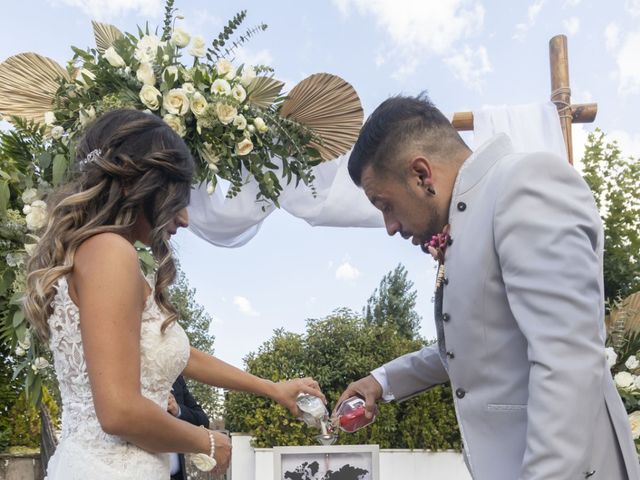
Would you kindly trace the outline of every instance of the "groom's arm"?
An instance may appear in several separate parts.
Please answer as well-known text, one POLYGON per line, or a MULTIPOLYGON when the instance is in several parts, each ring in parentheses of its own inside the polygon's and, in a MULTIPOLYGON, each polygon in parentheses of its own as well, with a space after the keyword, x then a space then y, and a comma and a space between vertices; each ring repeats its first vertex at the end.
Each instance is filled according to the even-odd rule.
POLYGON ((182 394, 180 400, 177 402, 179 407, 179 413, 178 418, 197 426, 204 426, 205 428, 209 428, 210 420, 202 408, 198 403, 189 390, 184 378, 180 375, 174 384, 174 388, 180 388, 182 394))
POLYGON ((499 259, 509 304, 519 328, 527 340, 527 352, 530 367, 526 446, 519 480, 566 479, 582 478, 584 457, 595 433, 589 419, 595 418, 603 397, 602 382, 605 372, 602 333, 602 296, 600 284, 602 274, 599 253, 601 246, 601 225, 591 192, 577 172, 564 160, 549 154, 535 154, 516 162, 504 172, 504 186, 497 200, 494 221, 495 246, 499 259))

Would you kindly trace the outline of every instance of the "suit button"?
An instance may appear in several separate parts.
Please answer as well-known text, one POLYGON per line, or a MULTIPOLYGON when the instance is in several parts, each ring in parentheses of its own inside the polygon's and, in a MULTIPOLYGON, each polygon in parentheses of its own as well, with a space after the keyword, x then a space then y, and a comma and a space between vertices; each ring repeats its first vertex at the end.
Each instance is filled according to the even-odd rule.
POLYGON ((465 397, 466 393, 466 392, 464 389, 460 388, 458 388, 455 393, 457 398, 461 399, 465 397))
POLYGON ((462 212, 466 210, 467 206, 465 202, 458 202, 457 207, 458 210, 462 212))
POLYGON ((445 313, 442 315, 442 319, 444 322, 448 322, 450 319, 450 318, 449 314, 445 313))
POLYGON ((453 241, 453 238, 449 236, 447 239, 447 244, 448 246, 452 245, 453 241))
POLYGON ((449 284, 449 280, 448 277, 444 277, 443 281, 444 285, 448 285, 449 284))
POLYGON ((449 359, 453 359, 455 356, 453 352, 451 351, 447 351, 446 354, 449 359))

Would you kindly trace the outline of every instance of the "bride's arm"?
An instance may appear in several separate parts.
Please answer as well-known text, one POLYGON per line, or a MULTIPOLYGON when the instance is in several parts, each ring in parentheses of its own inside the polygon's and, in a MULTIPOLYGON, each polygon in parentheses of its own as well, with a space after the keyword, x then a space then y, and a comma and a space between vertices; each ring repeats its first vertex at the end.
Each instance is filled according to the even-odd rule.
POLYGON ((97 417, 104 431, 110 434, 117 435, 146 450, 156 452, 182 452, 209 453, 209 437, 205 430, 178 419, 141 394, 140 379, 140 339, 141 319, 146 292, 135 250, 125 239, 115 234, 100 234, 84 242, 76 252, 73 272, 70 278, 70 294, 79 307, 82 341, 97 417))
POLYGON ((183 375, 200 382, 227 389, 252 393, 271 398, 287 408, 294 416, 298 416, 299 412, 296 403, 297 396, 301 393, 307 393, 320 397, 324 402, 325 398, 320 389, 318 383, 311 378, 302 378, 279 382, 275 382, 257 377, 233 366, 215 357, 200 351, 192 347, 190 357, 183 375))

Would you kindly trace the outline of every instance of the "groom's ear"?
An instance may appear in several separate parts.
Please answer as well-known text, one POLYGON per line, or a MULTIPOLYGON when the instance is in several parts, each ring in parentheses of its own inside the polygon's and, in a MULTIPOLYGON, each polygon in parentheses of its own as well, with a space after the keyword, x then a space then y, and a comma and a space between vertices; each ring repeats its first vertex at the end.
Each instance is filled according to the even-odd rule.
POLYGON ((424 188, 432 184, 432 168, 431 163, 426 157, 418 156, 413 158, 410 162, 410 171, 411 181, 417 182, 420 187, 424 188))

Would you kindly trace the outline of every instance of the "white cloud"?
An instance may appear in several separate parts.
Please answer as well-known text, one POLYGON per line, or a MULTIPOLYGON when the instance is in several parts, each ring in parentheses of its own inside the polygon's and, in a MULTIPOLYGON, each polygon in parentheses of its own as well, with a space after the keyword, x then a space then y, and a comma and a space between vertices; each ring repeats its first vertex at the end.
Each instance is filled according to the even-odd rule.
POLYGON ((638 52, 640 52, 640 30, 626 35, 621 47, 616 56, 616 61, 618 68, 619 90, 621 94, 635 94, 640 93, 640 63, 638 60, 638 52))
POLYGON ((132 12, 143 16, 152 17, 156 17, 161 15, 163 11, 163 0, 49 0, 49 3, 56 5, 65 5, 79 8, 87 15, 96 20, 107 19, 120 16, 132 12))
POLYGON ((393 59, 395 71, 392 76, 396 79, 400 79, 414 72, 424 58, 433 55, 448 58, 455 56, 465 56, 464 52, 460 53, 458 43, 481 31, 484 21, 485 9, 479 0, 441 0, 437 2, 426 2, 422 0, 396 0, 392 2, 387 0, 333 0, 334 4, 343 16, 349 17, 354 9, 360 14, 373 17, 378 27, 388 35, 390 43, 384 52, 378 52, 374 59, 377 66, 388 65, 393 59))
POLYGON ((604 33, 607 51, 614 51, 618 47, 620 40, 620 33, 619 28, 616 23, 612 22, 607 25, 604 33))
POLYGON ((250 302, 247 298, 240 296, 234 296, 233 302, 241 313, 250 316, 259 316, 259 314, 252 306, 250 302))
POLYGON ((466 45, 463 50, 445 59, 445 63, 451 68, 456 78, 461 79, 465 84, 471 88, 480 91, 483 77, 493 70, 486 50, 483 46, 478 47, 475 51, 466 45))
POLYGON ((514 39, 522 41, 526 36, 527 33, 535 24, 538 16, 543 7, 547 0, 535 0, 528 8, 528 17, 526 23, 521 23, 516 25, 516 31, 513 36, 514 39))
POLYGON ((357 279, 360 275, 360 271, 356 267, 352 266, 349 262, 345 261, 336 269, 336 278, 339 280, 344 280, 348 281, 357 279))
POLYGON ((568 19, 563 21, 563 25, 565 30, 566 30, 569 35, 574 35, 579 31, 580 27, 580 19, 576 17, 572 17, 568 19))
POLYGON ((636 16, 640 16, 640 0, 625 0, 625 7, 626 9, 631 15, 636 16))

